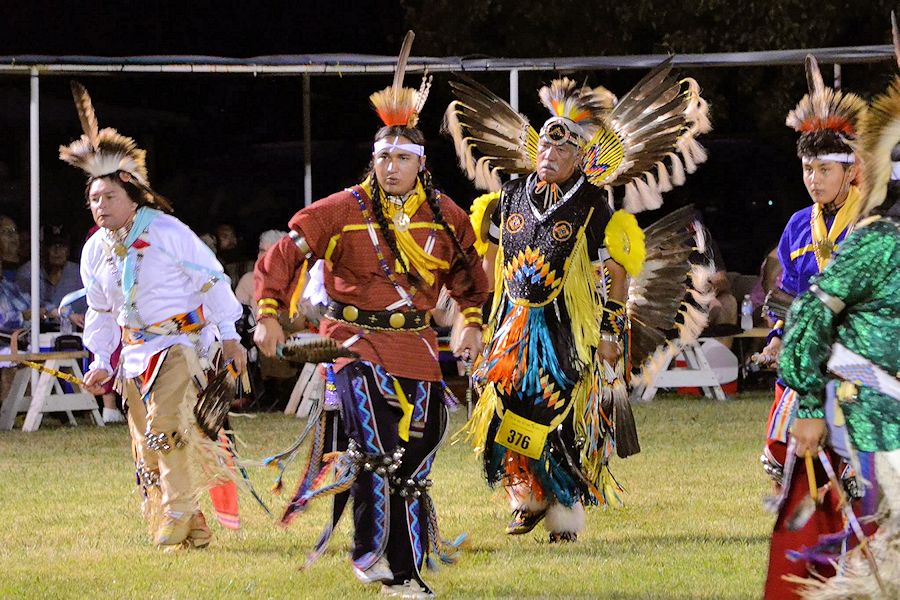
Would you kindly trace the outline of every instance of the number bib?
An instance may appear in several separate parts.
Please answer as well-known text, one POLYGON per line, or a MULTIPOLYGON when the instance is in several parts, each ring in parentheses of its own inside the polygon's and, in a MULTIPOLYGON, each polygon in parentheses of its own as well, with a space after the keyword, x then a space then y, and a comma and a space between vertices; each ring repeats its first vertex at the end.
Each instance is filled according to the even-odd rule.
POLYGON ((507 448, 535 460, 539 459, 542 453, 549 430, 547 426, 531 421, 506 409, 494 441, 507 448))

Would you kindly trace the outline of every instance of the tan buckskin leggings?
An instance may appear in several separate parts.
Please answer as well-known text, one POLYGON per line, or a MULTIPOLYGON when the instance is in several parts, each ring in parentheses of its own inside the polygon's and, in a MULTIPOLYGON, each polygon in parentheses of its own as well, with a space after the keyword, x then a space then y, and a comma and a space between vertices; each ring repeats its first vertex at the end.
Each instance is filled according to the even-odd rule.
POLYGON ((192 377, 197 374, 203 382, 202 369, 195 351, 187 346, 177 345, 169 348, 150 391, 146 404, 142 400, 136 380, 129 380, 126 385, 126 400, 128 404, 128 420, 134 446, 136 463, 143 462, 146 469, 159 471, 162 496, 162 506, 165 511, 177 513, 192 513, 198 509, 194 484, 191 477, 188 447, 176 448, 172 436, 175 431, 183 436, 190 423, 185 422, 185 406, 193 407, 197 399, 198 389, 192 377), (148 446, 145 434, 148 430, 156 434, 165 433, 172 448, 167 452, 151 450, 148 446))

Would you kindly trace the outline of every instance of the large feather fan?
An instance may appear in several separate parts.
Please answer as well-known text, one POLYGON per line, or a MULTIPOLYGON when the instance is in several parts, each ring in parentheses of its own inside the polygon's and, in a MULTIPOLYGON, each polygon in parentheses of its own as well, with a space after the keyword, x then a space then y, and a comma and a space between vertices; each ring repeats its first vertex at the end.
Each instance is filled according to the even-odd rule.
POLYGON ((450 85, 457 100, 451 102, 445 113, 443 130, 451 135, 455 145, 461 168, 478 189, 495 192, 500 190, 501 182, 499 172, 510 174, 528 174, 536 169, 538 134, 526 117, 517 112, 505 101, 483 86, 468 78, 464 78, 460 81, 451 81, 450 85))
MULTIPOLYGON (((694 137, 710 130, 706 102, 699 96, 699 88, 693 79, 678 80, 671 75, 671 58, 653 70, 619 101, 604 88, 579 88, 569 79, 558 80, 541 90, 541 99, 554 115, 576 117, 591 137, 585 148, 582 168, 592 184, 599 186, 625 186, 625 209, 631 212, 657 208, 662 204, 661 193, 683 183, 685 172, 692 173, 706 158, 706 153, 694 137)), ((444 128, 453 138, 462 169, 478 188, 493 191, 500 189, 500 172, 524 174, 535 171, 538 135, 526 117, 518 113, 504 100, 469 79, 450 84, 457 99, 450 104, 445 114, 444 128)))
POLYGON ((629 286, 627 307, 631 328, 631 363, 641 372, 634 383, 637 388, 647 385, 685 344, 694 343, 706 326, 709 306, 714 296, 709 280, 714 270, 711 264, 703 265, 692 264, 689 259, 693 252, 706 254, 705 232, 692 206, 686 206, 664 217, 644 230, 647 255, 641 274, 632 279, 629 286), (674 339, 668 339, 673 330, 678 334, 674 339))
POLYGON ((862 188, 864 192, 863 204, 860 210, 860 215, 865 216, 884 202, 887 192, 887 188, 892 176, 892 152, 895 146, 900 143, 900 77, 897 77, 883 95, 876 97, 859 123, 859 144, 856 148, 862 163, 862 188))
POLYGON ((705 149, 696 141, 695 137, 711 130, 706 101, 700 96, 698 84, 692 78, 678 79, 672 74, 672 60, 670 57, 655 68, 618 101, 608 118, 608 126, 597 133, 585 152, 584 171, 594 185, 624 186, 624 209, 632 213, 659 208, 662 204, 662 193, 684 183, 685 173, 692 173, 707 157, 705 149), (595 172, 597 152, 608 150, 617 141, 622 147, 622 159, 618 166, 595 172))

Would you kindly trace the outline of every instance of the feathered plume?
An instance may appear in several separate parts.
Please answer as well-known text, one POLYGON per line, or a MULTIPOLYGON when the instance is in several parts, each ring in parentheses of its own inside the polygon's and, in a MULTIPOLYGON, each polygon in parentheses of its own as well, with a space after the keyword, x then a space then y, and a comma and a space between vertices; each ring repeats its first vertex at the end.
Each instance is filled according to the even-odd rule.
POLYGON ((892 30, 892 38, 893 46, 898 67, 900 67, 900 30, 898 27, 895 13, 892 10, 891 14, 892 30))
POLYGON ((860 216, 865 216, 884 202, 892 172, 892 151, 900 141, 900 76, 892 83, 886 92, 874 100, 859 123, 860 142, 857 147, 862 163, 862 187, 865 194, 860 212, 860 216))
POLYGON ((86 89, 83 85, 75 81, 71 81, 70 85, 83 131, 91 145, 95 150, 99 149, 99 127, 95 112, 89 95, 86 89))
POLYGON ((855 94, 837 91, 825 86, 817 61, 812 55, 807 55, 805 65, 809 92, 787 116, 785 124, 802 134, 807 134, 826 129, 842 136, 851 138, 856 136, 856 126, 866 107, 865 101, 855 94))
POLYGON ((539 91, 539 96, 543 105, 550 111, 553 116, 562 117, 586 127, 588 139, 594 129, 602 123, 604 118, 614 106, 616 99, 614 95, 603 87, 592 88, 586 87, 578 87, 575 81, 567 78, 563 78, 552 81, 550 86, 544 86, 539 91))
POLYGON ((415 35, 413 31, 409 31, 404 38, 391 86, 371 95, 370 100, 381 121, 387 126, 398 126, 415 127, 418 121, 418 116, 427 98, 431 83, 431 78, 427 73, 423 78, 423 82, 418 91, 412 88, 403 88, 403 82, 407 62, 415 35))
POLYGON ((90 96, 82 84, 72 81, 71 89, 83 132, 81 137, 67 146, 59 146, 59 158, 65 162, 82 170, 91 178, 106 176, 121 172, 129 174, 133 183, 145 192, 146 202, 167 212, 174 212, 168 200, 151 189, 146 164, 146 152, 138 147, 134 139, 120 134, 113 128, 100 129, 90 96))

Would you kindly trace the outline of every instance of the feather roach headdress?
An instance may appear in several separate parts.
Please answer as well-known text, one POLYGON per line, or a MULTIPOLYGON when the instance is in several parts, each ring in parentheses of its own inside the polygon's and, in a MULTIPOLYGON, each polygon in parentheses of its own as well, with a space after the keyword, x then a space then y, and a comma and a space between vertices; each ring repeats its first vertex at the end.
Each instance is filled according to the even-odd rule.
POLYGON ((858 123, 866 108, 866 102, 856 94, 839 91, 825 86, 817 61, 812 55, 807 55, 805 63, 807 80, 809 92, 786 117, 786 124, 801 134, 798 143, 798 154, 802 157, 815 158, 845 163, 854 163, 853 152, 850 144, 856 137, 858 123))
POLYGON ((113 128, 99 129, 98 121, 89 94, 82 84, 72 81, 71 87, 76 107, 84 134, 68 146, 59 146, 59 156, 61 160, 84 171, 90 179, 112 175, 118 173, 123 182, 131 182, 142 190, 145 202, 154 207, 172 213, 173 209, 167 199, 153 191, 150 187, 146 164, 146 151, 138 147, 134 139, 120 134, 113 128))
POLYGON ((387 126, 394 126, 415 127, 418 122, 419 115, 427 99, 430 90, 431 76, 426 73, 418 90, 411 88, 403 88, 403 82, 406 66, 414 37, 414 32, 408 31, 403 42, 395 71, 392 85, 370 96, 370 100, 381 121, 387 126))

